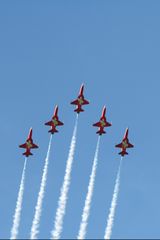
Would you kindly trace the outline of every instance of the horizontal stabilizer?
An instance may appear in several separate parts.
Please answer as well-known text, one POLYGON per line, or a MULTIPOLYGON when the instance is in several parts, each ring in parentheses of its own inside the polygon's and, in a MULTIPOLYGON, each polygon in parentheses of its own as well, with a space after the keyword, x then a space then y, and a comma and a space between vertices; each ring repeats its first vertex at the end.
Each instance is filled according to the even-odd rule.
POLYGON ((75 112, 79 113, 84 111, 84 109, 80 108, 78 108, 74 110, 75 112))
POLYGON ((55 134, 53 133, 58 132, 58 130, 56 129, 50 129, 48 132, 52 134, 55 134))
POLYGON ((23 155, 25 155, 27 157, 30 155, 34 155, 30 152, 24 152, 23 155))
POLYGON ((118 153, 122 156, 127 155, 129 154, 125 151, 122 151, 118 153))
POLYGON ((96 132, 97 134, 101 135, 107 133, 103 130, 100 130, 96 132))

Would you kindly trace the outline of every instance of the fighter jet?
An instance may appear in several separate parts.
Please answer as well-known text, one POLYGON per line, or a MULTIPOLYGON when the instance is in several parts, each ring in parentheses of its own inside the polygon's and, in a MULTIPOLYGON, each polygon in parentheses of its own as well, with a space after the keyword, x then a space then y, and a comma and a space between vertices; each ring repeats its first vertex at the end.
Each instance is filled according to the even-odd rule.
POLYGON ((121 148, 121 152, 118 153, 122 156, 127 155, 129 154, 126 152, 127 147, 128 148, 132 148, 135 146, 133 145, 129 142, 128 135, 128 133, 129 129, 127 128, 124 135, 123 139, 121 143, 116 145, 115 147, 120 148, 121 148))
POLYGON ((107 122, 105 114, 106 114, 106 107, 104 106, 102 111, 102 115, 101 116, 100 121, 94 124, 93 125, 93 126, 98 127, 99 127, 98 131, 96 133, 100 135, 107 133, 104 131, 104 130, 105 127, 109 127, 113 125, 112 124, 108 122, 107 122))
POLYGON ((53 116, 52 117, 51 121, 45 123, 45 125, 50 126, 51 126, 51 129, 47 132, 50 132, 51 134, 55 134, 54 133, 59 131, 55 128, 58 126, 64 125, 64 123, 60 121, 59 122, 58 113, 58 106, 56 106, 54 112, 53 116))
POLYGON ((78 113, 79 115, 79 113, 84 111, 84 109, 82 109, 82 105, 84 105, 89 104, 89 100, 88 102, 84 97, 83 93, 84 89, 84 85, 82 84, 80 89, 79 94, 77 99, 71 102, 71 104, 76 105, 77 105, 77 107, 74 111, 78 113))
POLYGON ((32 134, 32 127, 29 132, 28 138, 27 139, 25 143, 21 145, 19 145, 20 148, 24 148, 27 150, 22 154, 25 155, 27 158, 29 155, 33 155, 30 151, 30 149, 38 148, 38 146, 37 145, 33 143, 32 134))

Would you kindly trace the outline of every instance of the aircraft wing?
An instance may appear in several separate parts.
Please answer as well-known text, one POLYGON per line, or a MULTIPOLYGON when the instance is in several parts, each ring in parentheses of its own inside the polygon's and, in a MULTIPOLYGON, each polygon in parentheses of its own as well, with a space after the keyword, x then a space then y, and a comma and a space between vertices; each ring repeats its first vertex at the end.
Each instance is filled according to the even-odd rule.
POLYGON ((134 144, 133 146, 130 142, 128 145, 128 148, 133 148, 134 146, 134 144))
POLYGON ((106 122, 106 126, 108 127, 112 126, 112 124, 108 122, 106 122))
POLYGON ((46 122, 45 125, 52 126, 52 121, 48 121, 50 122, 46 122))
POLYGON ((38 148, 38 146, 37 145, 33 143, 32 146, 32 148, 38 148))
POLYGON ((120 148, 122 148, 122 143, 115 145, 115 147, 120 148))
POLYGON ((88 102, 85 98, 83 104, 83 105, 88 104, 89 104, 89 100, 88 102))
POLYGON ((72 100, 71 104, 76 105, 80 104, 79 103, 77 99, 73 101, 72 100))
POLYGON ((96 122, 98 123, 93 124, 93 126, 100 127, 101 127, 101 126, 100 122, 96 122))
POLYGON ((26 143, 18 146, 21 148, 26 148, 27 147, 26 143))
POLYGON ((64 125, 62 122, 58 120, 58 125, 61 126, 59 125, 64 125))

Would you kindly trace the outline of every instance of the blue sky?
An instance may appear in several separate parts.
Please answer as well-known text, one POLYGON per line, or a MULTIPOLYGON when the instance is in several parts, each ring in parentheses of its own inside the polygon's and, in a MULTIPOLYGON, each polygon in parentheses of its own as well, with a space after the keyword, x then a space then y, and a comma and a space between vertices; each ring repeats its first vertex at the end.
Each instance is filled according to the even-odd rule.
POLYGON ((65 124, 53 138, 47 185, 40 228, 40 238, 49 238, 56 210, 60 189, 63 179, 68 152, 75 119, 75 114, 69 102, 77 96, 81 83, 85 83, 85 97, 90 100, 90 105, 85 107, 85 112, 80 115, 79 119, 77 143, 73 168, 71 185, 64 224, 62 238, 76 238, 78 231, 97 140, 96 129, 92 127, 92 123, 98 120, 104 103, 107 108, 107 118, 113 125, 101 139, 98 166, 95 187, 90 218, 88 227, 87 238, 103 238, 117 170, 120 158, 114 145, 120 142, 126 127, 130 128, 130 140, 135 146, 124 159, 122 169, 120 192, 112 238, 160 238, 159 222, 160 210, 159 206, 160 200, 159 175, 160 163, 158 156, 159 144, 159 127, 160 117, 158 106, 160 99, 160 72, 159 68, 160 52, 160 34, 159 27, 160 17, 159 13, 160 1, 55 1, 14 1, 0 1, 0 8, 0 107, 1 111, 0 126, 1 141, 0 196, 0 237, 5 239, 9 237, 24 161, 18 145, 24 143, 30 127, 33 126, 33 139, 41 147, 34 151, 34 156, 28 159, 23 207, 19 236, 21 238, 29 237, 43 166, 49 140, 48 128, 43 123, 51 118, 55 104, 59 104, 59 117, 65 124))

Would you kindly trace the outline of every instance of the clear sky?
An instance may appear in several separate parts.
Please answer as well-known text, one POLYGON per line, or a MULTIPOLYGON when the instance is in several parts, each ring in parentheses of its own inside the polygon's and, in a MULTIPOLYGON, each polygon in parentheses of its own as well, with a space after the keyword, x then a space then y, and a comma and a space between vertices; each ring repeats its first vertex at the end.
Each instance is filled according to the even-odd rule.
POLYGON ((59 104, 59 117, 65 124, 53 138, 46 191, 40 228, 40 238, 49 238, 56 210, 60 188, 62 184, 69 147, 76 115, 70 103, 77 96, 81 83, 85 84, 85 97, 90 100, 90 105, 85 107, 85 112, 80 115, 79 119, 77 143, 66 215, 64 221, 63 238, 76 238, 78 231, 97 140, 96 129, 91 125, 99 119, 103 105, 106 104, 108 121, 114 125, 107 129, 107 134, 101 138, 98 166, 95 187, 90 218, 88 227, 87 238, 103 238, 117 170, 120 158, 114 145, 120 142, 126 127, 130 128, 129 137, 135 148, 130 150, 128 155, 123 161, 120 192, 112 238, 160 238, 159 220, 160 216, 160 186, 160 171, 159 146, 160 139, 159 130, 160 114, 158 108, 160 100, 160 69, 159 65, 160 57, 160 2, 143 0, 139 1, 96 1, 92 0, 84 1, 6 1, 2 0, 0 4, 0 107, 1 114, 0 123, 1 160, 0 177, 0 237, 5 239, 9 237, 24 161, 21 149, 17 148, 19 144, 24 143, 30 127, 33 126, 33 139, 41 147, 37 150, 33 151, 34 155, 28 159, 26 177, 24 198, 19 237, 24 238, 29 237, 43 167, 49 140, 48 128, 43 123, 51 118, 55 104, 59 104))

